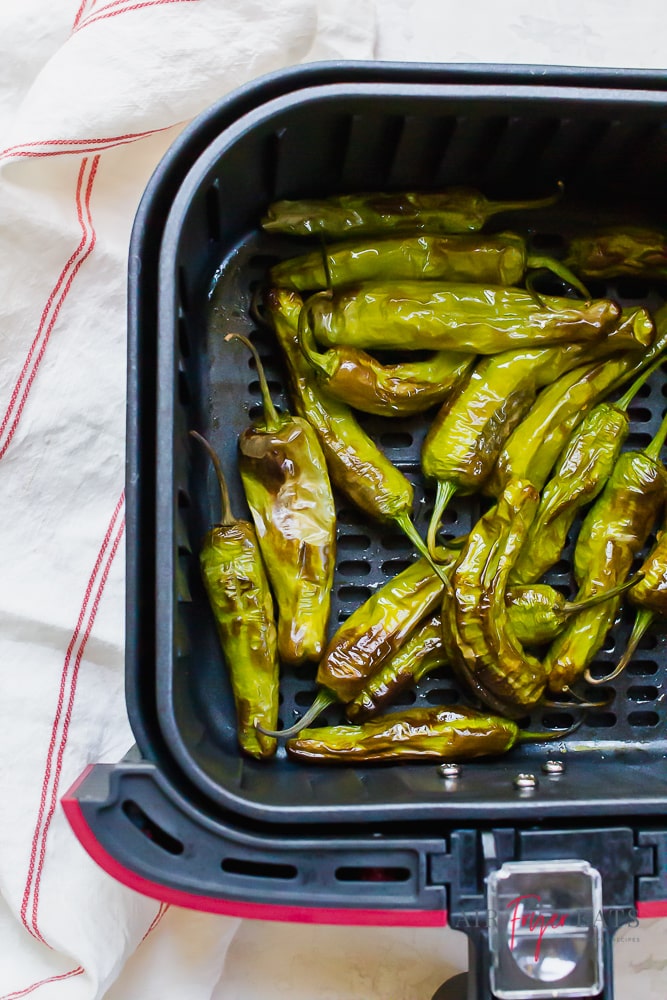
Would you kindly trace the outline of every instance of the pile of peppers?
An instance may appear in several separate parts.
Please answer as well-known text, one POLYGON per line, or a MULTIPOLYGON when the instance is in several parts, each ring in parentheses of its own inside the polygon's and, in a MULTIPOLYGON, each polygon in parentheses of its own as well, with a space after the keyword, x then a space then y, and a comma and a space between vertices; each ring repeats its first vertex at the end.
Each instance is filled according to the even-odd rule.
POLYGON ((563 736, 563 729, 528 733, 520 724, 537 706, 566 706, 576 714, 595 704, 578 685, 606 683, 622 672, 654 617, 667 615, 667 471, 661 459, 667 416, 646 448, 626 450, 632 402, 663 359, 667 341, 667 308, 623 308, 612 298, 590 296, 586 281, 630 277, 667 282, 667 237, 653 227, 587 229, 566 239, 557 259, 531 249, 531 210, 554 211, 552 232, 557 232, 559 193, 532 201, 493 202, 471 188, 451 188, 438 193, 374 193, 270 204, 261 226, 283 238, 286 253, 267 273, 265 286, 253 302, 252 317, 270 329, 287 375, 291 412, 278 412, 253 341, 229 331, 254 357, 263 403, 263 417, 248 426, 238 441, 238 468, 252 520, 238 521, 231 512, 224 471, 209 443, 193 430, 192 448, 206 447, 220 483, 223 515, 201 543, 201 567, 235 699, 239 748, 248 756, 269 759, 284 740, 288 757, 313 762, 442 761, 505 753, 518 742, 563 736), (329 622, 337 536, 337 497, 371 520, 399 526, 415 548, 415 560, 380 587, 336 629, 329 622), (421 413, 426 429, 420 467, 435 504, 425 538, 413 524, 413 485, 361 427, 359 412, 393 420, 421 413), (465 703, 388 711, 403 692, 437 669, 457 678, 465 703), (278 730, 281 670, 311 670, 318 687, 312 706, 292 725, 278 730), (600 678, 591 668, 626 599, 638 612, 629 647, 609 676, 600 678), (480 496, 483 513, 464 538, 443 536, 442 513, 455 494, 480 496), (543 580, 574 539, 574 586, 569 600, 543 580), (346 722, 332 726, 313 725, 332 704, 346 722), (554 294, 536 290, 545 271, 554 294))

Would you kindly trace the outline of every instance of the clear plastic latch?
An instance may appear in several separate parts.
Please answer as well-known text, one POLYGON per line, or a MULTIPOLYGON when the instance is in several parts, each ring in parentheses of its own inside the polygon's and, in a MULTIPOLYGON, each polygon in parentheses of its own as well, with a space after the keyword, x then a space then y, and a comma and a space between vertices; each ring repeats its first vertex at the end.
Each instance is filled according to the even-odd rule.
POLYGON ((488 918, 490 958, 490 984, 492 992, 499 1000, 533 1000, 540 998, 593 997, 603 990, 603 937, 604 923, 600 873, 582 860, 550 861, 508 862, 488 876, 488 918))

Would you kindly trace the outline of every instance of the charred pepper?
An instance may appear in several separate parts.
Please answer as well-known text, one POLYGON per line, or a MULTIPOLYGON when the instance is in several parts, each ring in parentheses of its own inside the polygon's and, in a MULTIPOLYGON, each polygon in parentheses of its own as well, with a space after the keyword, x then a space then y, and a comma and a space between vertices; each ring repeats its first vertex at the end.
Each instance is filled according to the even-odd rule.
POLYGON ((549 269, 569 285, 577 289, 584 298, 589 298, 587 290, 563 264, 552 258, 528 252, 526 238, 514 233, 504 232, 496 235, 457 235, 441 236, 424 233, 379 239, 363 243, 342 243, 295 258, 283 261, 272 268, 270 274, 272 284, 302 291, 312 291, 345 284, 372 281, 401 281, 419 279, 437 279, 452 282, 474 282, 508 286, 521 284, 528 269, 549 269))
POLYGON ((581 276, 602 279, 624 276, 663 280, 667 277, 667 239, 663 231, 630 226, 606 228, 570 239, 565 264, 581 276))
POLYGON ((482 714, 461 706, 406 710, 390 714, 361 725, 343 725, 302 730, 298 737, 287 741, 287 752, 292 758, 308 761, 339 761, 343 763, 394 760, 457 760, 504 753, 520 741, 549 739, 555 734, 526 733, 509 719, 482 714))
POLYGON ((448 351, 435 352, 426 360, 384 365, 365 351, 356 348, 340 347, 320 352, 306 323, 302 322, 299 328, 299 340, 302 351, 317 380, 330 395, 361 411, 389 417, 415 414, 444 401, 463 384, 475 364, 475 357, 448 351))
POLYGON ((221 520, 206 535, 200 553, 200 564, 205 587, 214 616, 231 683, 236 708, 238 741, 241 748, 248 755, 259 758, 272 755, 276 749, 276 740, 257 730, 255 722, 267 729, 275 729, 278 720, 279 690, 279 670, 273 602, 254 528, 250 522, 238 520, 232 515, 228 491, 218 457, 204 438, 192 430, 192 435, 206 447, 214 466, 221 494, 221 520))
POLYGON ((386 192, 351 194, 318 199, 302 200, 281 200, 270 205, 261 225, 265 231, 300 236, 322 235, 329 238, 423 230, 432 233, 461 233, 477 231, 494 215, 505 212, 549 207, 557 202, 562 192, 562 185, 556 194, 545 198, 529 200, 491 201, 473 188, 454 187, 435 193, 411 192, 386 192))
POLYGON ((243 342, 252 353, 256 363, 263 401, 264 418, 244 431, 239 438, 239 468, 247 500, 257 532, 259 544, 278 608, 278 649, 281 661, 295 665, 319 659, 326 643, 335 560, 336 534, 336 514, 325 459, 316 435, 309 423, 301 418, 277 413, 271 398, 261 361, 254 346, 247 338, 231 333, 226 339, 235 338, 243 342))
POLYGON ((469 353, 495 354, 512 349, 537 347, 566 342, 599 340, 617 323, 621 311, 616 303, 608 299, 584 301, 545 295, 539 303, 530 291, 481 284, 445 283, 434 281, 406 281, 399 283, 371 283, 318 292, 305 301, 306 319, 317 341, 327 347, 342 345, 372 350, 400 349, 451 350, 469 353))
POLYGON ((630 423, 627 409, 638 390, 655 368, 655 364, 639 376, 620 399, 614 403, 603 401, 585 416, 568 441, 555 471, 543 490, 537 513, 529 531, 528 538, 511 576, 511 582, 518 584, 529 584, 543 576, 559 559, 578 510, 598 496, 612 472, 630 428, 630 423))
MULTIPOLYGON (((667 432, 667 416, 651 444, 643 451, 629 451, 621 454, 604 489, 585 518, 577 540, 574 556, 574 575, 579 588, 576 600, 581 600, 610 590, 625 581, 635 558, 644 546, 667 496, 667 472, 658 457, 667 432)), ((597 609, 584 612, 571 622, 550 648, 544 662, 549 678, 549 689, 555 692, 568 690, 571 684, 586 671, 615 621, 621 598, 615 597, 597 609)))
POLYGON ((398 524, 417 549, 429 559, 429 554, 411 519, 414 491, 409 481, 387 458, 361 427, 348 406, 330 396, 319 387, 299 347, 298 328, 302 301, 297 293, 282 289, 270 289, 265 301, 270 322, 275 332, 287 364, 292 399, 297 412, 314 428, 325 456, 333 484, 354 504, 374 519, 398 524))

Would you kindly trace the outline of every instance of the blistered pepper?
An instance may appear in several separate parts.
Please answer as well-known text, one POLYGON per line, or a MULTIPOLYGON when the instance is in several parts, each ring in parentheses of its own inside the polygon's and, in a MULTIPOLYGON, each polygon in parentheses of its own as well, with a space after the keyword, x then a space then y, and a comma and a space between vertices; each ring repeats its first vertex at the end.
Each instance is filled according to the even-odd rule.
POLYGON ((278 718, 279 696, 279 670, 273 602, 254 527, 250 522, 238 520, 232 514, 227 487, 218 458, 208 443, 195 431, 192 435, 205 446, 214 465, 220 489, 222 510, 220 522, 210 529, 203 542, 199 556, 204 585, 213 613, 232 689, 236 709, 238 742, 244 753, 257 758, 271 756, 276 750, 277 742, 254 726, 256 722, 269 731, 275 729, 278 718))
POLYGON ((499 455, 493 472, 485 486, 485 491, 496 497, 510 478, 529 479, 539 490, 543 488, 572 431, 584 418, 589 410, 612 390, 617 388, 646 364, 648 355, 633 351, 621 354, 593 365, 589 364, 566 373, 542 391, 524 418, 507 439, 499 455))
POLYGON ((254 355, 263 401, 263 418, 244 431, 239 438, 239 469, 246 497, 257 532, 259 544, 278 608, 278 649, 281 661, 294 665, 319 660, 326 643, 336 552, 336 512, 324 455, 314 431, 306 420, 277 412, 271 398, 261 361, 255 347, 247 338, 232 334, 227 337, 241 340, 254 355))
POLYGON ((518 742, 552 739, 554 734, 525 733, 510 719, 482 714, 462 706, 419 709, 409 709, 387 715, 360 725, 342 725, 301 730, 299 736, 286 742, 289 757, 303 761, 348 763, 392 760, 459 760, 505 753, 518 742))
POLYGON ((369 351, 392 349, 454 350, 468 353, 495 354, 512 349, 541 347, 566 342, 598 340, 619 321, 621 308, 610 299, 582 300, 545 295, 539 303, 530 291, 499 286, 431 281, 369 283, 314 293, 304 304, 307 320, 317 341, 327 347, 342 345, 359 347, 369 351))
POLYGON ((528 200, 491 201, 473 188, 453 187, 440 192, 388 192, 349 194, 317 199, 281 200, 270 205, 261 223, 265 231, 300 236, 322 235, 327 238, 381 234, 423 230, 432 233, 461 233, 477 231, 494 215, 505 212, 549 207, 557 202, 561 195, 562 187, 555 194, 545 198, 528 200))
MULTIPOLYGON (((539 507, 518 561, 512 573, 511 582, 515 584, 529 584, 541 578, 561 557, 570 529, 579 510, 598 496, 610 476, 630 429, 630 422, 627 409, 638 390, 660 362, 660 358, 637 378, 622 397, 614 403, 603 401, 590 411, 571 435, 553 474, 543 489, 539 507)), ((667 339, 667 326, 660 340, 667 339)))
POLYGON ((334 485, 361 510, 376 520, 396 523, 410 539, 415 547, 429 559, 429 554, 411 519, 414 491, 412 485, 399 469, 394 466, 360 426, 349 406, 332 397, 318 385, 299 347, 298 330, 302 301, 298 293, 283 289, 270 289, 265 298, 265 307, 287 365, 292 402, 298 414, 309 422, 317 434, 334 485))
POLYGON ((654 545, 639 570, 640 579, 630 592, 630 600, 638 608, 632 631, 625 651, 615 669, 605 677, 593 677, 589 670, 585 671, 585 679, 592 684, 608 683, 621 674, 633 657, 641 640, 653 621, 656 615, 664 618, 667 614, 667 532, 664 528, 658 534, 654 545))
POLYGON ((667 239, 664 232, 640 227, 611 227, 570 238, 565 263, 579 275, 590 278, 605 279, 623 276, 662 280, 667 279, 667 239))
POLYGON ((435 352, 428 359, 384 365, 365 351, 348 347, 339 347, 320 352, 306 323, 301 322, 299 330, 299 340, 302 351, 315 376, 327 393, 361 411, 389 417, 415 414, 442 402, 461 386, 474 366, 476 356, 447 351, 435 352))
POLYGON ((505 232, 495 235, 455 235, 441 236, 425 233, 378 239, 362 243, 342 243, 280 262, 270 270, 271 284, 303 291, 313 291, 346 284, 370 281, 401 281, 419 279, 437 279, 450 282, 472 282, 508 286, 521 284, 528 269, 548 268, 587 299, 588 293, 575 276, 561 263, 552 258, 528 252, 526 238, 514 233, 505 232))
MULTIPOLYGON (((625 581, 635 558, 644 546, 667 496, 667 472, 658 457, 667 432, 667 416, 651 443, 644 451, 630 451, 621 454, 604 489, 585 518, 576 543, 574 555, 574 575, 579 588, 576 601, 610 590, 625 581)), ((568 690, 571 684, 584 673, 601 647, 608 632, 614 624, 620 601, 620 597, 615 597, 598 608, 584 612, 571 622, 549 649, 544 661, 549 678, 549 689, 555 692, 568 690)))

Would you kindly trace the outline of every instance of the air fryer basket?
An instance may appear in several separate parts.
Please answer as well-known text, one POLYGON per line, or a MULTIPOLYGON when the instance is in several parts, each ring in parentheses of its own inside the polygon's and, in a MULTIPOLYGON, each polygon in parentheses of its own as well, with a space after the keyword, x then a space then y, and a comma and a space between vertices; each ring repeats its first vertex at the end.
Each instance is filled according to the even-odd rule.
MULTIPOLYGON (((160 254, 157 463, 157 641, 156 688, 162 736, 186 777, 215 804, 259 821, 311 823, 471 818, 490 819, 537 815, 575 817, 651 813, 665 797, 665 633, 659 624, 646 638, 628 671, 616 681, 610 707, 589 713, 579 731, 561 742, 518 748, 502 759, 471 761, 457 790, 443 798, 442 779, 433 765, 321 768, 289 762, 282 750, 268 763, 241 759, 235 744, 233 704, 216 635, 200 581, 197 554, 205 530, 218 513, 216 487, 205 458, 187 434, 194 427, 206 435, 220 453, 237 515, 248 516, 236 471, 237 435, 259 411, 259 386, 246 349, 222 339, 229 330, 249 334, 260 350, 276 401, 286 408, 283 367, 271 334, 255 326, 249 315, 250 296, 272 260, 299 252, 303 244, 262 234, 257 223, 271 200, 361 190, 435 189, 448 184, 468 184, 498 198, 542 196, 564 181, 568 206, 578 202, 592 224, 610 209, 664 222, 663 174, 667 147, 664 94, 640 90, 572 90, 567 87, 500 84, 484 87, 399 82, 318 85, 271 101, 241 118, 212 142, 190 170, 171 206, 160 254), (553 753, 567 754, 568 770, 557 783, 547 783, 529 800, 516 797, 512 776, 553 753)), ((335 628, 358 604, 415 556, 398 530, 373 523, 340 499, 337 568, 331 627, 335 628)), ((419 471, 419 449, 430 415, 402 420, 363 418, 362 423, 415 485, 415 520, 423 532, 434 493, 419 471)), ((631 409, 632 431, 627 447, 646 445, 663 414, 663 372, 656 373, 631 409)), ((281 718, 286 726, 305 711, 316 691, 312 667, 283 671, 281 718)), ((428 705, 459 701, 463 696, 446 670, 431 676, 402 702, 428 705)), ((626 304, 660 304, 664 288, 619 280, 594 292, 607 292, 626 304)), ((446 528, 453 535, 464 533, 479 513, 479 500, 463 498, 450 504, 446 528)), ((625 616, 597 660, 605 674, 627 639, 631 616, 625 616)), ((530 223, 543 240, 553 233, 553 216, 498 217, 494 229, 530 223)), ((571 721, 567 713, 543 710, 532 717, 530 727, 559 728, 571 721)), ((571 584, 569 550, 548 579, 559 588, 571 584)), ((324 720, 337 721, 341 713, 330 708, 324 720)))

